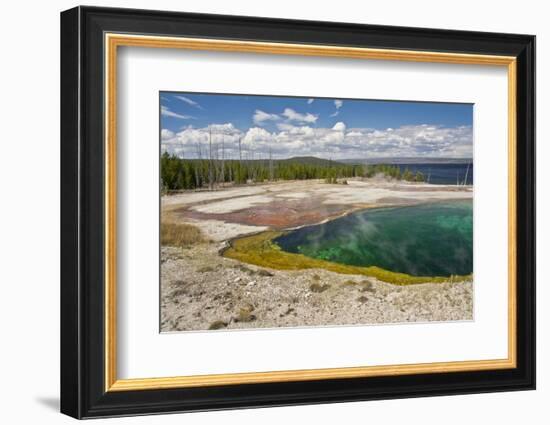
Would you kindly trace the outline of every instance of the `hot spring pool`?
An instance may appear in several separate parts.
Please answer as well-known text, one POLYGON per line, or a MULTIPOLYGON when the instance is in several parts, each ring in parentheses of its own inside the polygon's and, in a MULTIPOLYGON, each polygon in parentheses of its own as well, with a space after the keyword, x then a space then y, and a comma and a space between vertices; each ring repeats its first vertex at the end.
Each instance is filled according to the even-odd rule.
POLYGON ((377 266, 390 271, 404 273, 414 276, 436 276, 467 275, 473 272, 473 231, 472 200, 441 202, 411 206, 362 210, 323 224, 306 227, 291 231, 273 240, 284 251, 302 254, 309 257, 344 264, 358 266, 377 266))

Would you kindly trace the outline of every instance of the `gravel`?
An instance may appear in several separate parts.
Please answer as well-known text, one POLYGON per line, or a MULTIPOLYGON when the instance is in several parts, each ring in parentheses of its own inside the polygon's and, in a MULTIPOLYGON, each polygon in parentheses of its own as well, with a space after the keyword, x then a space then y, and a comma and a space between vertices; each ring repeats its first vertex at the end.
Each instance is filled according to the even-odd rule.
POLYGON ((319 269, 292 271, 273 270, 244 264, 222 257, 218 253, 224 244, 214 242, 186 248, 161 247, 161 332, 200 330, 228 330, 232 329, 351 325, 409 322, 452 321, 473 320, 472 282, 434 283, 404 286, 397 286, 363 276, 343 275, 319 269))

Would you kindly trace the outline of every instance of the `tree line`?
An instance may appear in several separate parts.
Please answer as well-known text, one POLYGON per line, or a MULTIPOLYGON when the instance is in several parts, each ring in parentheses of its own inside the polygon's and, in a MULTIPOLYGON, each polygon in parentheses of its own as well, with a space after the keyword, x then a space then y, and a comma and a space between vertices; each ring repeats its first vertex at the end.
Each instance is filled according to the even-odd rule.
POLYGON ((413 172, 406 168, 402 172, 399 166, 395 165, 379 164, 375 164, 373 165, 369 165, 365 173, 365 177, 372 177, 378 174, 382 174, 389 177, 399 180, 403 180, 411 182, 425 182, 425 177, 423 173, 419 171, 413 172))
POLYGON ((212 189, 228 184, 236 184, 259 183, 267 181, 291 180, 323 179, 329 183, 337 183, 338 179, 357 177, 372 177, 378 174, 382 174, 391 178, 417 182, 425 180, 421 172, 413 173, 406 169, 402 173, 398 166, 379 164, 375 165, 345 164, 327 160, 301 161, 264 159, 246 160, 202 158, 196 159, 183 159, 165 152, 161 157, 161 190, 166 191, 171 191, 206 188, 212 189))

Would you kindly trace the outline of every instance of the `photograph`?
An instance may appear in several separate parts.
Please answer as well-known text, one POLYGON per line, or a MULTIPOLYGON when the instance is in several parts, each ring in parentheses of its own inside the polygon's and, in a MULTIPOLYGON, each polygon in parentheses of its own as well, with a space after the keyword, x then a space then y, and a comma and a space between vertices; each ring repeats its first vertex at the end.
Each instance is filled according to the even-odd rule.
POLYGON ((473 138, 473 104, 383 99, 357 99, 163 91, 159 93, 160 279, 160 332, 170 332, 381 324, 419 322, 474 321, 473 212, 474 193, 473 138))

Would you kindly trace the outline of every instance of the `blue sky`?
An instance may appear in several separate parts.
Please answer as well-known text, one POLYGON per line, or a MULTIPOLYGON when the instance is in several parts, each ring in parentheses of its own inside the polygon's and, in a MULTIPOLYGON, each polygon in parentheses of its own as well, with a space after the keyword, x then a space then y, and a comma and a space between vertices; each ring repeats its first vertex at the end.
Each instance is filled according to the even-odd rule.
POLYGON ((270 149, 278 157, 309 155, 338 159, 342 158, 414 156, 435 157, 472 157, 472 128, 473 108, 471 104, 466 104, 338 99, 240 95, 202 94, 179 92, 160 92, 161 123, 161 141, 163 150, 187 157, 197 156, 201 145, 207 143, 211 133, 214 143, 223 143, 229 155, 235 154, 239 139, 246 149, 260 156, 270 149))

